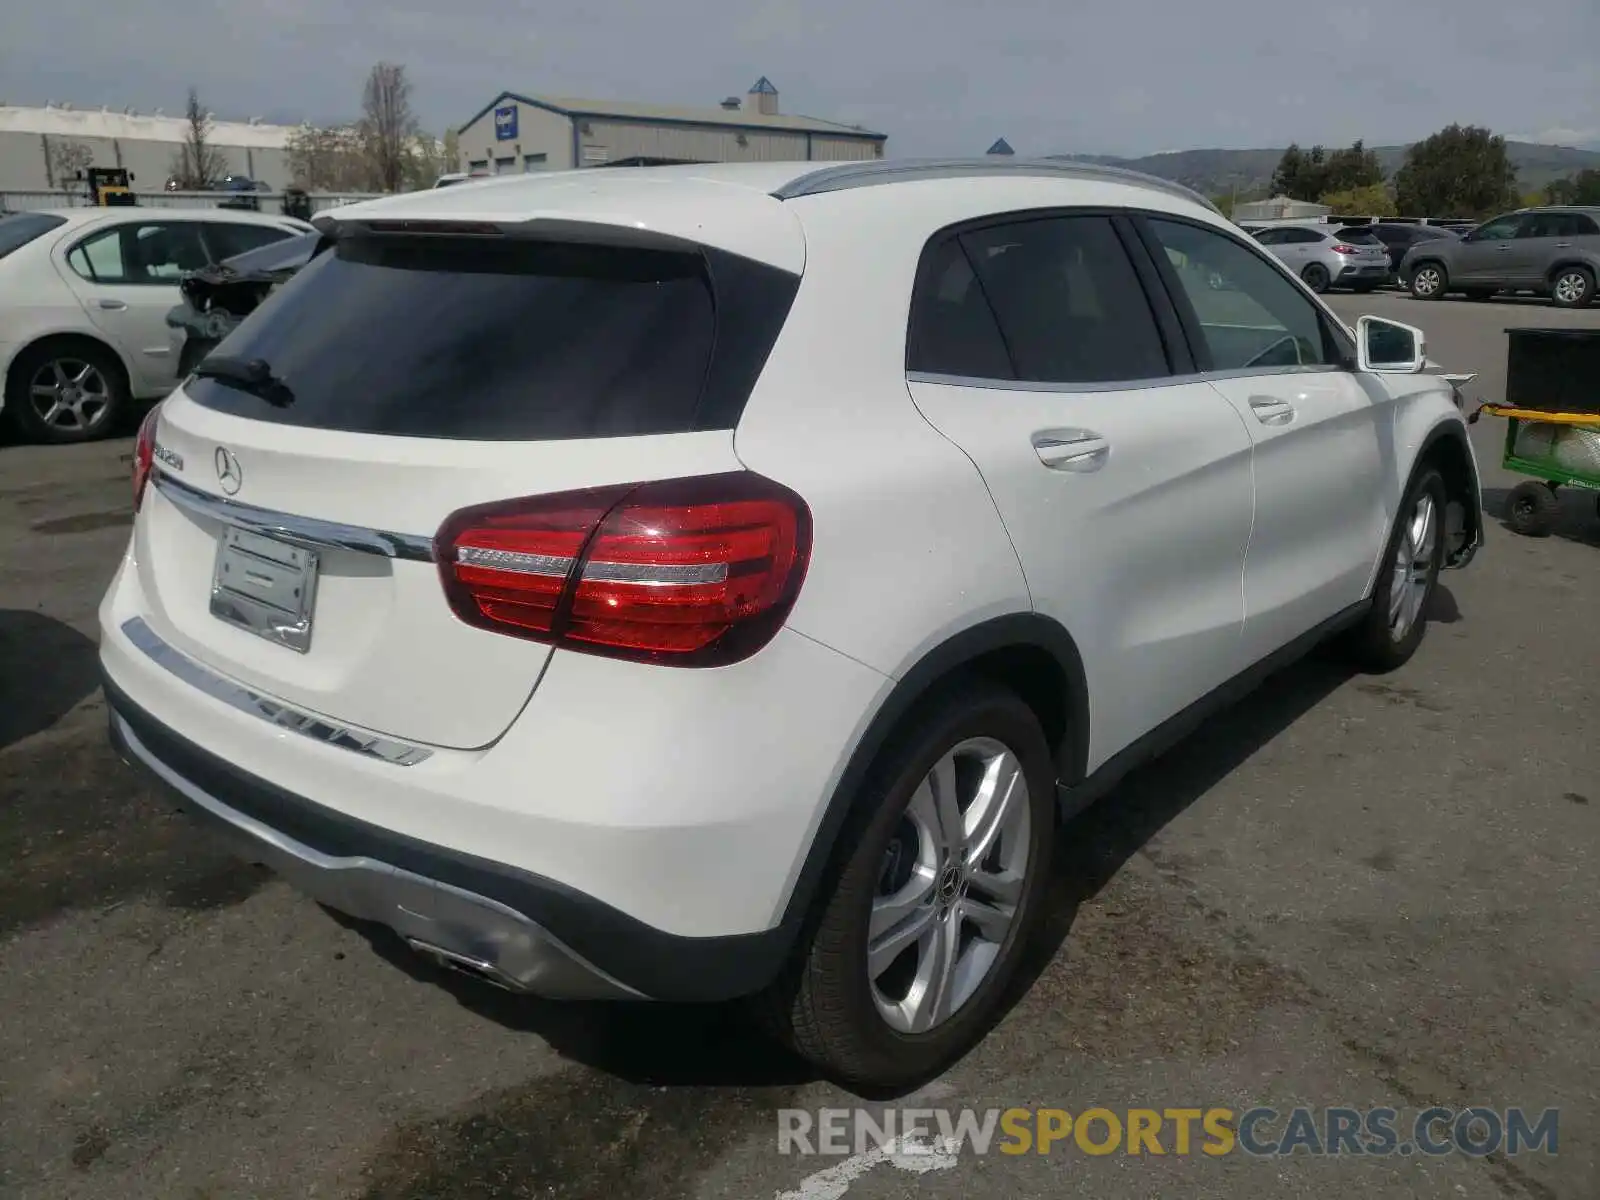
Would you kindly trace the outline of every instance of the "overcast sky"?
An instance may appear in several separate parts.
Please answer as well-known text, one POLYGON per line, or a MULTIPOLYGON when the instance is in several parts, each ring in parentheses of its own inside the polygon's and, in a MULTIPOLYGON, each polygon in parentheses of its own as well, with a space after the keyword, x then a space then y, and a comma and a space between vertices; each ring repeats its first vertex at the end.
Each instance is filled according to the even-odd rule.
POLYGON ((994 0, 986 4, 957 0, 673 0, 215 0, 210 5, 161 0, 11 0, 0 33, 0 103, 181 109, 190 83, 220 116, 331 120, 356 114, 364 72, 380 58, 406 64, 419 116, 434 132, 467 119, 502 91, 710 106, 767 74, 778 88, 783 111, 859 123, 889 134, 894 156, 980 153, 1003 134, 1020 154, 1069 152, 1139 154, 1171 149, 1415 140, 1453 121, 1483 124, 1508 135, 1571 144, 1600 143, 1600 0, 1533 0, 1521 6, 1483 0, 1394 0, 1382 5, 1281 0, 994 0))

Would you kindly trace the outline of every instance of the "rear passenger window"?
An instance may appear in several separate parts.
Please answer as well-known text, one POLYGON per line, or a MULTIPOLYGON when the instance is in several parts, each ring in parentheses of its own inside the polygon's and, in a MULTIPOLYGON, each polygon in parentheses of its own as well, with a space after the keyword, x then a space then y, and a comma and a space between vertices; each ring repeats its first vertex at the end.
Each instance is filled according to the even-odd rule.
POLYGON ((935 247, 920 268, 912 306, 907 349, 907 371, 979 379, 1009 380, 1016 377, 993 313, 959 240, 951 237, 935 247))
POLYGON ((959 240, 993 310, 1019 380, 1062 384, 1119 382, 1163 377, 1171 373, 1165 347, 1154 315, 1133 266, 1109 218, 1097 216, 1072 216, 1003 224, 963 234, 959 240))
POLYGON ((1327 333, 1318 309, 1281 271, 1259 255, 1222 234, 1188 224, 1152 218, 1147 223, 1166 254, 1198 321, 1214 371, 1281 367, 1323 367, 1338 362, 1337 348, 1327 333))

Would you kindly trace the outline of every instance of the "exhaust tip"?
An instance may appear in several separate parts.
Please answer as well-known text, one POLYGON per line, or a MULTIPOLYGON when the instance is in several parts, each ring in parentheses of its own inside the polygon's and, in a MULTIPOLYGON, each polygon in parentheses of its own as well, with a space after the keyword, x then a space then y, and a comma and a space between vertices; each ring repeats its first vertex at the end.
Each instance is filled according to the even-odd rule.
POLYGON ((407 935, 404 940, 413 951, 430 960, 443 969, 467 976, 505 991, 516 993, 524 990, 512 980, 499 971, 492 963, 441 947, 407 935))

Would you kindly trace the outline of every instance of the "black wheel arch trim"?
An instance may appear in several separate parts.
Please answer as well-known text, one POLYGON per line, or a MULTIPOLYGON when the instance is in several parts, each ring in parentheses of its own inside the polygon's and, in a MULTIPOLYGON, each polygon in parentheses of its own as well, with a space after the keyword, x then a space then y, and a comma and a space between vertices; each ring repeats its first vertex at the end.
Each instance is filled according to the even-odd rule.
POLYGON ((1448 569, 1456 569, 1466 566, 1472 559, 1482 543, 1484 524, 1481 493, 1481 482, 1465 425, 1447 419, 1433 427, 1423 439, 1413 460, 1414 464, 1419 464, 1430 456, 1438 447, 1447 442, 1454 442, 1469 476, 1468 496, 1449 498, 1467 500, 1463 514, 1467 524, 1460 543, 1447 549, 1444 566, 1448 569))
POLYGON ((939 686, 994 652, 1019 649, 1043 651, 1056 662, 1066 683, 1062 701, 1066 727, 1060 744, 1054 748, 1060 787, 1070 787, 1081 781, 1086 769, 1090 723, 1087 681, 1078 646, 1062 623, 1037 612, 1018 612, 989 619, 961 630, 933 648, 900 677, 866 727, 834 787, 787 902, 781 925, 791 942, 798 935, 813 908, 819 886, 835 862, 838 841, 874 761, 907 715, 939 686))

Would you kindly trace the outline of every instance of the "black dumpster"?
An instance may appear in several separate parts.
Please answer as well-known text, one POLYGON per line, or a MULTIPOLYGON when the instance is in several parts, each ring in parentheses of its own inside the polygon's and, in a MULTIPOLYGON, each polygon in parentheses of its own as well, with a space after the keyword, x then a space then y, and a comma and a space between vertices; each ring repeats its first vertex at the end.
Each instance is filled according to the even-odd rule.
POLYGON ((1505 403, 1511 407, 1547 412, 1600 413, 1600 328, 1510 328, 1505 403))

